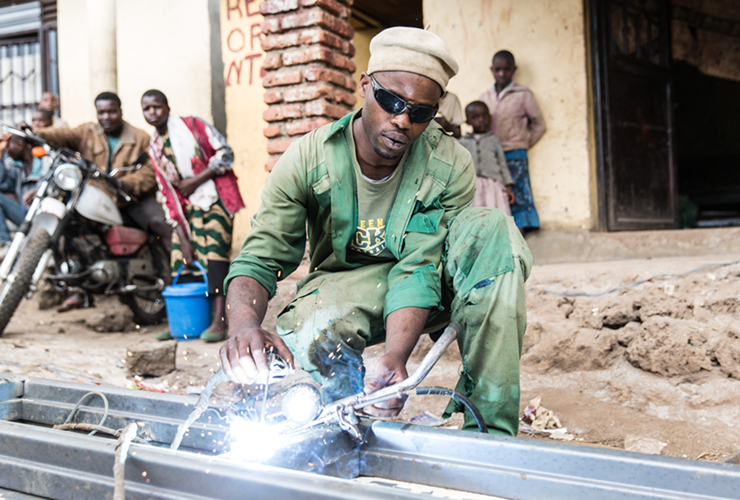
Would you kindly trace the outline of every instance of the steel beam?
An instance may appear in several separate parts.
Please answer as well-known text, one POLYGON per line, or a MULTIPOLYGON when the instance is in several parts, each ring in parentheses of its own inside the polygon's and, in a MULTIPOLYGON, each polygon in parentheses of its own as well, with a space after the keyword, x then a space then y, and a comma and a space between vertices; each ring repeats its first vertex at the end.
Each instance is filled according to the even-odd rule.
MULTIPOLYGON (((296 500, 342 499, 357 500, 363 499, 396 500, 418 499, 417 495, 380 485, 362 484, 336 478, 256 464, 239 463, 215 457, 151 446, 132 444, 126 463, 126 499, 131 500, 202 500, 216 498, 225 500, 251 498, 288 498, 296 500)), ((0 487, 46 498, 62 500, 98 500, 102 498, 111 498, 114 486, 112 469, 116 441, 50 429, 14 422, 0 422, 0 487)))
POLYGON ((590 498, 602 500, 675 499, 740 499, 740 466, 633 453, 623 451, 575 445, 430 428, 387 422, 374 422, 367 444, 363 448, 360 474, 510 498, 525 499, 572 500, 576 498, 590 498))
MULTIPOLYGON (((0 415, 17 422, 0 422, 0 487, 50 498, 96 499, 111 495, 114 440, 43 428, 63 421, 81 396, 93 389, 105 393, 110 405, 108 427, 119 428, 133 421, 147 429, 154 445, 133 445, 126 465, 128 498, 242 498, 245 491, 255 497, 296 498, 414 498, 391 488, 330 478, 326 474, 344 477, 369 476, 516 499, 551 499, 596 498, 608 500, 683 499, 740 499, 740 466, 631 453, 622 451, 376 421, 367 431, 367 442, 359 449, 345 434, 331 429, 317 429, 276 453, 265 465, 246 464, 213 455, 213 439, 226 443, 226 430, 212 421, 221 415, 218 407, 202 415, 186 440, 190 450, 174 452, 164 447, 173 438, 176 426, 189 415, 196 398, 95 386, 0 376, 0 415), (286 468, 323 473, 309 475, 286 468)), ((98 397, 85 403, 79 419, 96 424, 102 414, 102 403, 98 397)))

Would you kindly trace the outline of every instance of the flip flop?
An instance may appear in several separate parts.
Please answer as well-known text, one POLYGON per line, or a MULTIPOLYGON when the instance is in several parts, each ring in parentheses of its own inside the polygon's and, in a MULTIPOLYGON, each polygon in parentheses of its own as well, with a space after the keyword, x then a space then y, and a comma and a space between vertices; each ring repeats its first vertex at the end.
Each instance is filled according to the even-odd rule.
POLYGON ((59 313, 65 312, 82 307, 85 303, 85 300, 83 299, 68 298, 59 306, 55 309, 59 313))
POLYGON ((220 342, 226 339, 227 332, 225 330, 221 331, 216 331, 206 330, 200 335, 200 339, 208 343, 220 342))
POLYGON ((169 331, 165 331, 155 335, 155 340, 165 341, 173 339, 169 331))

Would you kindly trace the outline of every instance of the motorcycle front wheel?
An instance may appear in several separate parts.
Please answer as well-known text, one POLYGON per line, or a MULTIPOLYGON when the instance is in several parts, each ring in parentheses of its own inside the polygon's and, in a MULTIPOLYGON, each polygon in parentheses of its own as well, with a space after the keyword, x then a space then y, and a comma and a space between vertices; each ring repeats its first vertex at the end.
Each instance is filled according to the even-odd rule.
POLYGON ((43 254, 49 246, 51 236, 43 227, 33 226, 27 238, 25 244, 7 280, 3 285, 0 294, 0 336, 3 333, 24 295, 28 292, 33 274, 43 254))

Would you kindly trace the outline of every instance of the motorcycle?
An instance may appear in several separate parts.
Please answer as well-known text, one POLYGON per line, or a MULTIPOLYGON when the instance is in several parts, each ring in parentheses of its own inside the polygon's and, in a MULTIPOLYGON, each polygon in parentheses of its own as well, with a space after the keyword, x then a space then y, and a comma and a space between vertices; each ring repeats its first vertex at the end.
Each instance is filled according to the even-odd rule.
POLYGON ((137 158, 135 165, 115 169, 107 174, 76 152, 65 149, 55 149, 31 132, 4 125, 4 131, 20 137, 33 146, 35 156, 47 156, 52 159, 51 167, 38 183, 36 193, 25 218, 15 235, 6 256, 0 265, 0 336, 5 329, 23 297, 32 295, 46 269, 53 261, 54 273, 45 277, 59 293, 81 292, 108 296, 115 295, 132 310, 136 321, 144 325, 160 322, 166 314, 162 292, 170 279, 168 254, 157 242, 156 238, 137 228, 125 226, 114 196, 120 196, 129 203, 136 201, 119 187, 114 176, 119 172, 141 168, 148 157, 145 152, 137 158))

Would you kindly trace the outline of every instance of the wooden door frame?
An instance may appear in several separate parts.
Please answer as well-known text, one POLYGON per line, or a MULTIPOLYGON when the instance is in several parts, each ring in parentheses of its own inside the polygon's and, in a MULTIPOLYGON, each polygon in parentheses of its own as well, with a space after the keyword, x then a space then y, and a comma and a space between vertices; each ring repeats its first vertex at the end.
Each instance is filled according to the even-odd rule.
MULTIPOLYGON (((591 100, 591 113, 595 167, 594 169, 596 204, 597 213, 594 219, 595 231, 610 231, 608 214, 609 206, 609 175, 607 171, 607 157, 610 153, 608 112, 605 108, 609 105, 609 80, 607 76, 608 68, 606 63, 609 39, 608 29, 599 29, 608 26, 608 12, 603 6, 603 0, 584 0, 585 19, 588 25, 587 32, 587 49, 589 69, 591 100)), ((668 144, 670 168, 669 187, 675 214, 677 214, 677 184, 674 145, 674 124, 672 104, 672 89, 669 83, 667 109, 669 133, 669 140, 668 144)), ((666 29, 670 37, 671 23, 671 0, 665 0, 668 5, 666 29)), ((664 56, 669 63, 672 57, 670 43, 668 43, 664 56)), ((615 231, 625 229, 611 229, 615 231)))

